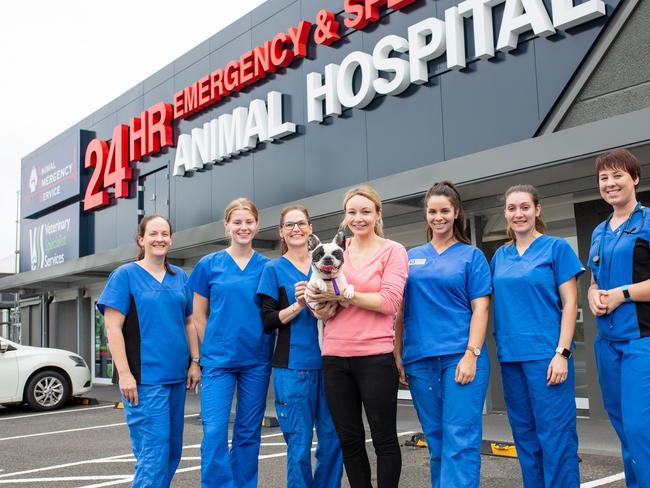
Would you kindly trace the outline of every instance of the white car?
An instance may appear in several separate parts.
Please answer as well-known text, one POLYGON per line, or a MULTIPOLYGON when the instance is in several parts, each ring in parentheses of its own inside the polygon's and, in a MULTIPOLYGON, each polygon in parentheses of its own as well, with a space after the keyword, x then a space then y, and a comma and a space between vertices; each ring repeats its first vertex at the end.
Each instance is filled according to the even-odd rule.
POLYGON ((65 350, 27 346, 21 345, 0 337, 0 405, 28 403, 35 410, 52 410, 62 406, 69 397, 82 394, 92 389, 90 371, 83 358, 76 354, 65 350))

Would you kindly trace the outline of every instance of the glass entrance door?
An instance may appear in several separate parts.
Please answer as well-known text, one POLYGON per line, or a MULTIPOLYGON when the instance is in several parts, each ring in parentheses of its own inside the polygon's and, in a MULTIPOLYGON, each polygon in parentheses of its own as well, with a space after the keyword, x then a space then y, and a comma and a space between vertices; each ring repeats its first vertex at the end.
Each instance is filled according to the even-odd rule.
POLYGON ((94 326, 93 359, 93 374, 94 382, 110 384, 113 373, 113 362, 108 347, 108 342, 105 325, 104 317, 97 308, 97 301, 93 299, 94 318, 93 322, 94 326))

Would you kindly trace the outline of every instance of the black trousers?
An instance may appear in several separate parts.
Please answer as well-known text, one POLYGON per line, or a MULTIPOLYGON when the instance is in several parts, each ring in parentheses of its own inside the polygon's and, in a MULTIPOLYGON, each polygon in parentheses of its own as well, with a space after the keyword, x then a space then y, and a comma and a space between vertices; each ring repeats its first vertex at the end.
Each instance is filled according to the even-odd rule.
POLYGON ((323 356, 323 368, 325 388, 330 411, 342 448, 344 465, 351 488, 371 488, 371 469, 365 446, 365 430, 362 418, 362 405, 366 413, 377 459, 377 474, 378 488, 398 488, 401 471, 401 453, 396 430, 397 396, 399 378, 393 353, 378 355, 346 358, 333 356, 323 356))

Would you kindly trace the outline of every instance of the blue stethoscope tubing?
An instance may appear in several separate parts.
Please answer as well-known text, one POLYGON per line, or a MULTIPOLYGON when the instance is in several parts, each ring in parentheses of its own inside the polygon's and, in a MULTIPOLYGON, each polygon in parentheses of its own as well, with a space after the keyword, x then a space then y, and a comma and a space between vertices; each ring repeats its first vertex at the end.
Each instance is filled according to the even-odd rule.
MULTIPOLYGON (((623 234, 631 234, 640 232, 645 223, 646 213, 646 207, 642 206, 639 201, 628 218, 622 232, 618 232, 617 235, 616 240, 612 248, 612 256, 618 242, 623 234), (638 228, 636 226, 631 229, 628 229, 634 215, 634 214, 641 211, 642 220, 638 228)), ((596 274, 596 281, 600 287, 600 279, 602 267, 601 258, 603 254, 605 237, 611 220, 613 216, 613 211, 607 218, 603 227, 600 239, 598 252, 592 259, 593 263, 598 266, 598 270, 596 274)), ((608 269, 610 269, 612 260, 610 258, 608 269)))

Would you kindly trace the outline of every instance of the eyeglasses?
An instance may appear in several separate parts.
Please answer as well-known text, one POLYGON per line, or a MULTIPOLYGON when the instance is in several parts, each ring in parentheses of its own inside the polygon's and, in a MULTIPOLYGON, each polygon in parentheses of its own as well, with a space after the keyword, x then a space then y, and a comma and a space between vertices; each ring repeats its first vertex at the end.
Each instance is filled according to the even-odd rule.
POLYGON ((297 225, 300 230, 304 230, 308 227, 309 223, 308 221, 303 220, 297 222, 287 221, 282 224, 282 227, 286 230, 292 230, 297 225))

